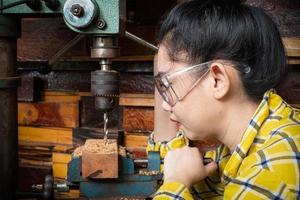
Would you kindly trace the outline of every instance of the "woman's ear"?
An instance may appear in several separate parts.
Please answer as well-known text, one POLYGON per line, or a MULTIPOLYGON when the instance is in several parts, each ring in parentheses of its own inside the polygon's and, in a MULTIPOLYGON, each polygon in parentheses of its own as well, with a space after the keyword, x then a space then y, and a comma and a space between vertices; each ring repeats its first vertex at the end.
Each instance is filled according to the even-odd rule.
POLYGON ((211 64, 210 70, 210 74, 213 80, 212 89, 214 98, 219 99, 221 99, 225 97, 229 93, 230 89, 230 78, 228 73, 226 70, 226 66, 224 66, 224 64, 217 62, 215 62, 211 64))

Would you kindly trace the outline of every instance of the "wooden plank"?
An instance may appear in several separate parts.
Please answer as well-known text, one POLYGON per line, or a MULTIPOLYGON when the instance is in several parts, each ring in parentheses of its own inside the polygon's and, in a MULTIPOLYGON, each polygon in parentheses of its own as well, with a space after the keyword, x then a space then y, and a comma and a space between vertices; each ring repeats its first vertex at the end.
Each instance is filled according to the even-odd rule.
MULTIPOLYGON (((86 92, 90 92, 91 88, 91 84, 90 80, 91 76, 91 71, 82 69, 77 71, 75 66, 73 70, 63 71, 63 68, 59 70, 52 71, 47 74, 41 74, 34 71, 26 70, 28 71, 22 71, 21 76, 32 77, 37 77, 41 82, 40 86, 44 90, 51 91, 55 91, 86 92)), ((115 67, 119 70, 126 71, 121 73, 120 93, 154 93, 154 88, 152 70, 152 64, 141 62, 136 62, 130 63, 118 63, 119 67, 115 67)), ((63 64, 67 67, 72 66, 72 63, 68 64, 63 64)))
POLYGON ((134 135, 130 133, 126 133, 124 136, 124 146, 127 148, 146 148, 147 146, 148 136, 140 135, 134 135))
MULTIPOLYGON (((47 91, 43 91, 42 94, 42 100, 48 102, 57 101, 55 102, 66 101, 73 101, 84 100, 88 101, 89 104, 92 104, 91 107, 93 106, 93 101, 91 100, 92 96, 90 92, 69 92, 47 91)), ((121 93, 120 96, 119 101, 119 105, 124 106, 140 106, 153 107, 154 105, 154 94, 152 93, 121 93)))
MULTIPOLYGON (((77 34, 69 29, 65 24, 62 17, 54 18, 22 18, 22 37, 18 41, 18 60, 26 61, 33 60, 48 60, 69 41, 74 38, 77 34)), ((84 55, 88 55, 89 51, 86 45, 86 39, 83 39, 62 56, 62 59, 64 59, 75 56, 84 55)))
POLYGON ((124 61, 128 62, 135 61, 153 61, 154 57, 154 55, 133 55, 131 56, 122 56, 115 58, 112 59, 112 61, 121 61, 125 62, 124 61))
POLYGON ((75 92, 59 92, 44 91, 41 95, 41 101, 46 102, 78 102, 80 100, 80 96, 75 92))
MULTIPOLYGON (((154 83, 153 81, 152 68, 149 74, 149 72, 146 74, 141 71, 139 73, 139 71, 132 73, 121 73, 121 82, 120 89, 121 93, 132 93, 139 94, 137 93, 149 94, 153 94, 154 92, 154 83)), ((141 64, 140 66, 136 66, 141 68, 143 67, 141 64)))
MULTIPOLYGON (((138 133, 128 133, 126 132, 124 136, 124 146, 137 157, 141 157, 145 156, 145 149, 147 146, 149 136, 141 135, 138 133)), ((220 142, 219 142, 215 140, 206 140, 204 141, 190 141, 192 147, 193 146, 194 146, 198 148, 202 151, 204 152, 215 149, 219 146, 220 142)))
POLYGON ((283 37, 282 39, 285 46, 286 51, 288 56, 291 57, 300 57, 300 37, 283 37))
POLYGON ((296 58, 288 58, 288 64, 291 65, 300 65, 300 57, 298 58, 294 57, 296 58))
POLYGON ((55 198, 53 199, 72 199, 72 200, 76 199, 80 199, 80 191, 75 189, 71 189, 70 191, 66 192, 58 192, 55 190, 54 194, 55 198))
POLYGON ((288 37, 292 37, 299 36, 299 32, 300 28, 299 19, 300 18, 299 13, 300 6, 299 1, 295 0, 287 0, 283 1, 271 0, 246 0, 245 4, 249 4, 252 6, 259 7, 263 9, 272 19, 276 24, 282 36, 288 37))
POLYGON ((67 177, 68 168, 68 164, 66 163, 53 163, 52 166, 52 170, 53 176, 56 180, 57 178, 61 179, 66 179, 67 177))
MULTIPOLYGON (((65 24, 61 18, 24 18, 22 21, 22 38, 19 39, 18 44, 18 59, 23 61, 42 60, 47 60, 51 58, 54 54, 76 36, 76 34, 66 27, 65 24)), ((61 57, 63 58, 61 59, 92 60, 89 55, 89 51, 90 51, 88 43, 89 39, 85 37, 61 57)), ((149 49, 124 37, 120 39, 120 45, 127 51, 121 51, 122 55, 126 56, 139 55, 149 55, 153 53, 153 51, 149 49)), ((153 42, 155 39, 155 34, 157 30, 157 26, 142 26, 140 27, 132 26, 127 28, 134 33, 147 40, 153 42)), ((154 9, 157 11, 157 8, 154 9)), ((153 16, 153 13, 150 15, 153 16)))
MULTIPOLYGON (((112 58, 112 61, 115 62, 152 62, 154 58, 155 55, 150 53, 154 53, 153 52, 149 52, 148 55, 138 55, 140 54, 132 55, 125 55, 114 58, 112 58)), ((89 62, 97 60, 95 58, 91 58, 90 55, 86 55, 88 56, 75 56, 67 59, 67 61, 76 62, 89 62)))
POLYGON ((119 105, 124 106, 136 106, 153 107, 154 105, 154 94, 138 94, 126 93, 122 93, 119 99, 119 105))
POLYGON ((74 148, 73 144, 61 144, 45 143, 29 141, 20 141, 19 139, 18 143, 20 147, 20 144, 23 148, 25 146, 34 148, 35 147, 42 147, 50 149, 48 150, 51 151, 67 153, 72 152, 74 148), (57 145, 58 146, 61 147, 62 150, 56 150, 57 145), (65 147, 63 148, 67 150, 65 152, 62 147, 65 147))
POLYGON ((37 166, 41 168, 50 167, 52 166, 52 162, 50 161, 46 162, 48 161, 36 160, 27 159, 19 158, 19 165, 22 166, 37 166))
POLYGON ((68 154, 73 152, 74 148, 73 146, 67 145, 69 146, 63 145, 55 145, 57 146, 53 147, 52 151, 56 153, 66 153, 68 154))
POLYGON ((41 102, 37 103, 18 103, 18 125, 35 126, 61 127, 74 128, 79 126, 79 102, 41 102))
POLYGON ((154 127, 154 109, 149 107, 124 107, 123 112, 123 128, 125 132, 138 132, 142 133, 143 132, 148 133, 153 131, 154 127))
POLYGON ((80 98, 79 96, 73 96, 69 95, 71 96, 41 96, 41 101, 48 102, 77 102, 81 99, 80 98))
POLYGON ((18 153, 19 155, 19 165, 24 166, 28 166, 42 168, 48 167, 52 165, 52 158, 51 160, 52 155, 51 148, 44 147, 40 146, 29 146, 19 145, 18 153))
MULTIPOLYGON (((73 70, 68 70, 60 69, 51 71, 48 73, 38 73, 34 70, 21 71, 21 75, 30 77, 35 76, 33 77, 38 77, 41 83, 41 88, 42 86, 43 90, 52 91, 90 91, 90 78, 91 76, 90 71, 86 70, 77 70, 74 66, 73 70)), ((67 63, 66 65, 65 63, 66 67, 68 67, 67 63)), ((72 62, 71 64, 68 65, 72 65, 72 62)))
POLYGON ((66 164, 70 162, 72 156, 70 155, 72 154, 60 153, 53 152, 52 155, 52 162, 57 163, 64 163, 66 164))
POLYGON ((78 95, 82 97, 87 96, 92 96, 91 92, 78 92, 78 95))
POLYGON ((73 92, 57 91, 43 91, 42 94, 44 96, 78 96, 79 92, 73 92))
POLYGON ((61 144, 64 145, 71 145, 73 144, 72 139, 72 129, 62 128, 53 128, 35 127, 31 127, 19 126, 18 130, 19 132, 19 141, 22 142, 34 142, 42 144, 53 145, 53 146, 61 144))
POLYGON ((25 143, 19 143, 18 147, 19 147, 20 150, 28 150, 34 152, 51 152, 52 148, 53 147, 41 146, 29 145, 32 143, 23 144, 25 143))
POLYGON ((25 149, 19 146, 19 158, 26 159, 34 160, 39 161, 44 161, 49 162, 51 161, 51 157, 52 155, 50 150, 46 151, 42 150, 44 151, 39 150, 41 151, 36 150, 26 149, 25 149))
POLYGON ((131 153, 132 157, 135 159, 147 158, 147 154, 146 149, 143 145, 143 147, 126 147, 126 150, 131 153))

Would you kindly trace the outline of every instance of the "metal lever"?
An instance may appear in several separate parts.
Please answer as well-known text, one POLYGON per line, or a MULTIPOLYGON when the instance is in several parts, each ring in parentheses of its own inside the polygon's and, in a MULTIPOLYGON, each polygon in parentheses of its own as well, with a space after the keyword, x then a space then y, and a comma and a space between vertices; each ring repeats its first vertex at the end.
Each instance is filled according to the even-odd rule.
POLYGON ((77 35, 62 48, 54 55, 50 58, 48 64, 51 65, 54 63, 66 52, 76 44, 82 39, 86 36, 82 34, 79 34, 77 35))
POLYGON ((126 37, 142 45, 151 49, 156 52, 158 51, 158 47, 150 43, 135 35, 127 31, 125 31, 125 37, 126 37))

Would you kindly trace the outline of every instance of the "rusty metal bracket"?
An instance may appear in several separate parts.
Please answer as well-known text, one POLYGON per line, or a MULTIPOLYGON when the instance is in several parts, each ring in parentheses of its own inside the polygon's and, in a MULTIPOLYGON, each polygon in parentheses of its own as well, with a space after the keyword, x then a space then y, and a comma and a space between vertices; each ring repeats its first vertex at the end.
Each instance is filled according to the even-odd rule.
POLYGON ((20 85, 21 81, 21 78, 19 77, 9 77, 7 78, 0 78, 0 89, 15 88, 16 88, 20 85))

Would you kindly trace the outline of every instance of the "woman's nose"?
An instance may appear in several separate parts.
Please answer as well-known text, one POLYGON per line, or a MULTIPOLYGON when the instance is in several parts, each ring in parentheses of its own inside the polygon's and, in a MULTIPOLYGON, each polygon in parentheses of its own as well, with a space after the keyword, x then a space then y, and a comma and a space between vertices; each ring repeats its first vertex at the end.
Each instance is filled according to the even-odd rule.
POLYGON ((163 101, 162 103, 162 107, 165 111, 169 112, 173 112, 171 110, 173 109, 171 107, 167 102, 163 101))

